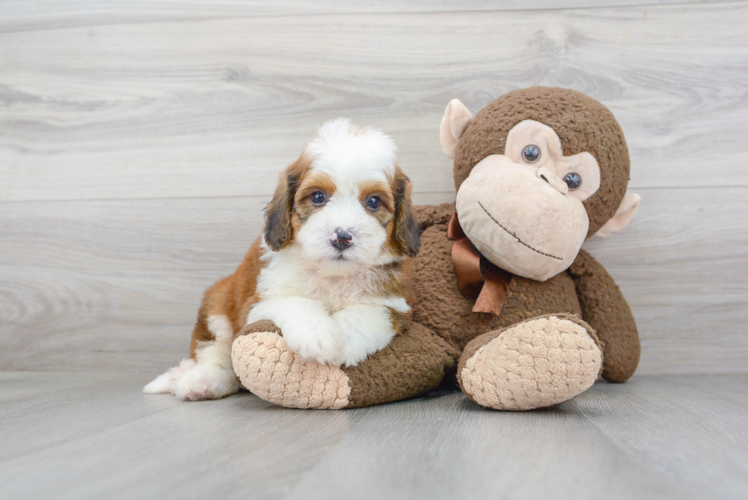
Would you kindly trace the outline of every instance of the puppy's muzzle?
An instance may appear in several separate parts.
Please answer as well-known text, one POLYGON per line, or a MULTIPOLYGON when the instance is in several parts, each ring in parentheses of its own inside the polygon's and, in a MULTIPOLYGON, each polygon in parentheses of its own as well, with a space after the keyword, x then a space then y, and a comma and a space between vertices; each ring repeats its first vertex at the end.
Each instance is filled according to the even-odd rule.
POLYGON ((332 246, 341 251, 345 250, 349 248, 353 245, 353 235, 349 232, 341 228, 335 228, 333 236, 330 241, 332 246))

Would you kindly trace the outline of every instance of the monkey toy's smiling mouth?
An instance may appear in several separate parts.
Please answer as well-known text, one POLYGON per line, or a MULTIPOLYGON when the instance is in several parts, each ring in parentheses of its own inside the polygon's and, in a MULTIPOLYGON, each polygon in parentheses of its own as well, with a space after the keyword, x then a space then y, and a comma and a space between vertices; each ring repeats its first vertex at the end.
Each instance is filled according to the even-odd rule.
POLYGON ((524 242, 513 232, 509 230, 496 219, 483 205, 479 200, 478 204, 481 208, 492 221, 507 233, 517 240, 522 245, 537 253, 560 261, 564 259, 541 251, 531 246, 524 242))

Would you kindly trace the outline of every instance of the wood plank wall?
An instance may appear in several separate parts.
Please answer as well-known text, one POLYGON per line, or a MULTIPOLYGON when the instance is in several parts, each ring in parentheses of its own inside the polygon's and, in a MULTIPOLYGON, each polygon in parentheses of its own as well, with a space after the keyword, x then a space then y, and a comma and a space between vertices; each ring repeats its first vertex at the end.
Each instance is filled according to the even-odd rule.
POLYGON ((520 5, 507 1, 408 0, 384 2, 328 0, 295 5, 291 2, 0 0, 0 369, 160 371, 184 356, 203 288, 234 268, 262 226, 262 207, 270 198, 278 172, 297 156, 309 134, 323 121, 339 116, 382 128, 399 143, 402 165, 413 179, 418 203, 453 201, 451 163, 439 152, 438 125, 447 101, 459 97, 474 113, 496 96, 516 88, 537 85, 567 86, 589 94, 610 107, 626 132, 632 156, 631 190, 642 194, 642 206, 631 226, 617 236, 585 244, 619 282, 637 318, 644 346, 640 374, 748 373, 748 86, 748 2, 644 2, 633 0, 530 0, 520 5))

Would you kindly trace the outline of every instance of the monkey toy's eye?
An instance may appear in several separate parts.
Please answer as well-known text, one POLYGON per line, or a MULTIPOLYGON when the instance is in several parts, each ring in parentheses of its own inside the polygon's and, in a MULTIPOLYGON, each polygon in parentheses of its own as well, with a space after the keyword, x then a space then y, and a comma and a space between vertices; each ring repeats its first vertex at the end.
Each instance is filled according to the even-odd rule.
POLYGON ((540 150, 537 146, 533 145, 527 145, 522 152, 522 157, 524 161, 531 164, 535 163, 539 160, 541 155, 540 150))
POLYGON ((317 206, 321 206, 326 202, 326 198, 325 194, 319 191, 315 191, 311 196, 311 200, 313 205, 317 206))
POLYGON ((568 173, 563 179, 567 185, 569 190, 575 190, 579 188, 581 184, 582 180, 579 174, 575 173, 568 173))
POLYGON ((366 205, 370 210, 375 211, 379 208, 381 204, 381 199, 377 196, 372 196, 367 199, 366 205))

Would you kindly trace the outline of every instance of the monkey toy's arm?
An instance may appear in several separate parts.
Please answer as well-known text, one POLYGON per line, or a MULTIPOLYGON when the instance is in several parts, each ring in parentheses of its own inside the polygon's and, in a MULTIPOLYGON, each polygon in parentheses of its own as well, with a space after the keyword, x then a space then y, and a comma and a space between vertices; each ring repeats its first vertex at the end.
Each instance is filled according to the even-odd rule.
POLYGON ((581 306, 583 319, 593 327, 602 343, 604 352, 603 377, 610 382, 624 382, 632 376, 638 365, 640 353, 640 346, 637 328, 631 310, 617 285, 601 264, 585 251, 581 249, 569 271, 575 282, 577 295, 581 306))

